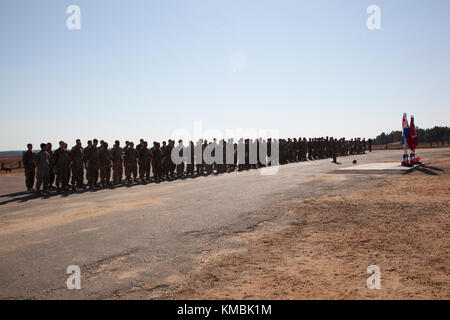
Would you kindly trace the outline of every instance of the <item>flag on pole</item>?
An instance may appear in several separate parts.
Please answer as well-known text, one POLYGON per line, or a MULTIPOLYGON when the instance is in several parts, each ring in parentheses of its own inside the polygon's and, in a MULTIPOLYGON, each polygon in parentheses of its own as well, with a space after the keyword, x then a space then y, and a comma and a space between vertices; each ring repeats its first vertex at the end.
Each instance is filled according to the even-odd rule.
POLYGON ((418 140, 415 129, 414 122, 414 117, 412 114, 411 116, 409 132, 409 135, 407 141, 409 147, 414 153, 417 146, 418 140))
POLYGON ((405 112, 403 115, 402 124, 402 145, 404 149, 404 153, 402 159, 401 165, 403 166, 407 166, 409 162, 408 160, 408 156, 407 152, 408 144, 407 140, 409 135, 409 128, 407 120, 407 116, 405 112))
POLYGON ((407 117, 406 113, 403 114, 402 127, 402 146, 405 148, 409 147, 408 146, 408 142, 407 140, 409 136, 409 128, 408 124, 407 117))
POLYGON ((411 164, 416 164, 420 163, 420 158, 416 157, 415 152, 415 150, 418 144, 418 139, 415 127, 414 121, 414 117, 415 116, 411 115, 410 125, 409 134, 407 141, 408 145, 411 150, 410 159, 411 164))

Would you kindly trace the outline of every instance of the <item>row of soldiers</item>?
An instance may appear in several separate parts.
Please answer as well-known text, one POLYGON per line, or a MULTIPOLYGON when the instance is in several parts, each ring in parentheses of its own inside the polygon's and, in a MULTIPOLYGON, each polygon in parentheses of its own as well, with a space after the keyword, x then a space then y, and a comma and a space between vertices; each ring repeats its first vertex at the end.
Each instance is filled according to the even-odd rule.
POLYGON ((324 138, 310 138, 308 141, 306 138, 280 139, 280 164, 317 159, 333 158, 333 161, 336 162, 336 156, 342 156, 364 154, 367 150, 372 151, 372 139, 367 140, 359 138, 348 140, 344 138, 336 139, 328 136, 324 138))
MULTIPOLYGON (((67 144, 63 141, 59 141, 59 148, 53 151, 51 143, 41 143, 39 152, 35 155, 32 144, 27 145, 28 150, 23 153, 22 160, 25 170, 27 191, 32 191, 36 177, 35 191, 47 193, 52 190, 67 191, 70 183, 72 190, 96 187, 121 184, 124 171, 127 183, 137 182, 139 168, 139 179, 143 182, 150 182, 152 173, 155 181, 188 175, 195 175, 210 174, 214 172, 220 173, 261 167, 267 165, 282 164, 317 159, 332 158, 335 163, 337 156, 342 156, 365 153, 368 144, 371 152, 371 141, 367 144, 365 139, 336 139, 326 137, 308 139, 304 138, 264 140, 240 139, 237 144, 231 139, 219 141, 223 146, 223 161, 209 163, 203 159, 199 160, 194 151, 197 146, 203 151, 211 144, 217 145, 216 141, 199 140, 196 145, 190 140, 188 147, 179 149, 178 154, 186 160, 176 164, 172 158, 172 151, 175 147, 175 141, 169 139, 167 143, 153 142, 153 146, 149 148, 148 143, 142 139, 135 149, 133 142, 126 141, 125 145, 122 149, 119 141, 115 141, 114 146, 110 149, 107 142, 94 139, 89 141, 84 149, 81 142, 78 138, 74 147, 69 150, 67 144), (278 143, 279 158, 270 160, 260 158, 259 148, 262 142, 267 146, 267 158, 271 157, 271 144, 278 143), (255 161, 251 161, 249 151, 253 145, 258 150, 255 161), (244 156, 240 159, 237 152, 240 144, 245 151, 244 156), (227 160, 227 150, 232 150, 231 162, 227 160), (84 183, 85 179, 84 173, 88 184, 84 183), (231 148, 227 149, 227 143, 231 148), (188 150, 188 154, 182 154, 188 150)), ((183 146, 181 139, 178 146, 183 146)))

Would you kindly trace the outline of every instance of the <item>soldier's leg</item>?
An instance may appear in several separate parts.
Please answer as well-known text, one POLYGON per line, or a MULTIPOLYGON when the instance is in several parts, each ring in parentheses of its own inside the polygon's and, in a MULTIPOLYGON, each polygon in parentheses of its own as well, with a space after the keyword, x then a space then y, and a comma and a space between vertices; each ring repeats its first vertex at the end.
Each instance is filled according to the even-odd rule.
POLYGON ((49 188, 52 188, 53 187, 53 183, 55 183, 55 172, 54 168, 50 168, 49 177, 49 183, 48 181, 49 188))
POLYGON ((94 186, 97 186, 98 179, 99 173, 99 169, 100 168, 96 167, 94 169, 94 174, 93 178, 94 186))
POLYGON ((31 170, 27 170, 29 171, 25 171, 26 183, 27 190, 31 190, 33 188, 32 179, 31 170))
POLYGON ((114 163, 113 166, 113 184, 118 184, 118 165, 114 163))
POLYGON ((118 166, 117 164, 113 164, 113 184, 118 184, 118 166))
POLYGON ((139 179, 143 180, 142 181, 144 180, 145 172, 145 166, 142 162, 140 163, 139 164, 139 179))
POLYGON ((90 187, 94 187, 94 177, 95 171, 93 167, 94 166, 90 166, 88 171, 89 183, 90 187))
POLYGON ((36 178, 37 178, 36 180, 36 184, 35 188, 37 192, 40 192, 40 190, 42 183, 42 173, 41 173, 38 171, 36 178))
POLYGON ((76 187, 82 188, 82 181, 80 181, 82 177, 82 172, 78 166, 72 166, 72 187, 75 191, 76 187))
POLYGON ((154 166, 155 172, 155 178, 156 180, 160 180, 162 176, 162 170, 161 165, 160 163, 156 163, 156 166, 154 166))
POLYGON ((135 183, 137 180, 137 164, 134 164, 133 167, 133 176, 135 183))
POLYGON ((92 181, 92 170, 91 166, 89 166, 86 171, 86 178, 88 182, 89 187, 92 187, 93 186, 92 181))
POLYGON ((95 171, 93 167, 94 166, 90 166, 88 174, 89 178, 89 183, 90 187, 94 187, 94 177, 95 171))
POLYGON ((121 168, 117 168, 116 183, 119 184, 121 183, 123 174, 123 170, 121 168))
POLYGON ((66 183, 68 187, 69 186, 73 173, 70 166, 68 166, 67 177, 66 183))
POLYGON ((44 171, 43 178, 43 182, 42 180, 43 186, 43 190, 44 192, 48 192, 48 187, 49 177, 49 173, 47 170, 45 173, 44 171))
POLYGON ((144 181, 148 181, 150 173, 150 165, 147 161, 144 165, 144 172, 143 179, 144 181))
POLYGON ((30 171, 25 170, 26 186, 26 187, 28 191, 32 188, 30 186, 31 178, 30 171))
POLYGON ((84 165, 80 164, 79 173, 79 186, 82 188, 84 188, 84 173, 83 166, 84 165))
POLYGON ((102 167, 100 169, 100 185, 103 186, 105 185, 105 169, 106 168, 102 167))
POLYGON ((146 177, 148 181, 150 181, 151 173, 151 162, 149 161, 147 165, 147 170, 146 177))
POLYGON ((61 176, 61 185, 63 190, 66 190, 67 188, 67 184, 68 176, 66 171, 64 171, 61 176))
POLYGON ((106 186, 107 180, 107 169, 106 167, 102 167, 100 172, 101 174, 101 182, 102 186, 106 186))
POLYGON ((26 174, 26 181, 27 189, 31 190, 32 188, 33 190, 34 183, 35 171, 33 170, 28 170, 28 172, 26 174))
POLYGON ((64 177, 64 172, 62 170, 58 170, 60 171, 58 172, 56 180, 57 180, 57 184, 58 188, 63 189, 65 188, 64 183, 65 178, 64 177))
POLYGON ((109 183, 109 176, 108 172, 109 168, 110 167, 106 166, 102 169, 103 171, 103 180, 102 182, 104 186, 108 185, 109 183))
POLYGON ((160 181, 163 177, 163 172, 162 163, 158 163, 157 166, 158 178, 160 181))
POLYGON ((58 190, 59 191, 61 187, 62 182, 61 175, 61 171, 60 169, 56 169, 56 180, 55 184, 58 190))
POLYGON ((71 174, 71 172, 70 167, 67 167, 65 172, 64 175, 64 188, 67 189, 69 185, 71 174))
POLYGON ((90 167, 86 167, 86 175, 87 185, 89 186, 91 185, 90 172, 90 167))
POLYGON ((152 168, 154 180, 157 180, 158 179, 158 175, 157 177, 158 173, 157 171, 158 169, 157 163, 158 162, 154 161, 152 163, 152 168))
POLYGON ((98 182, 99 174, 99 169, 95 166, 92 167, 91 178, 91 182, 94 187, 96 187, 98 182))
POLYGON ((127 164, 126 166, 125 164, 125 173, 127 182, 131 182, 131 166, 127 164))
POLYGON ((149 171, 150 165, 148 161, 147 160, 144 164, 144 171, 143 180, 146 181, 149 179, 149 171))
POLYGON ((157 180, 159 180, 159 175, 158 166, 155 162, 153 165, 153 169, 152 167, 153 171, 154 178, 155 182, 157 180))
POLYGON ((111 178, 111 168, 112 167, 108 166, 107 170, 106 174, 107 173, 106 177, 107 181, 106 180, 107 184, 108 185, 109 185, 111 181, 110 182, 111 178))
POLYGON ((124 169, 122 164, 120 164, 120 166, 118 168, 118 174, 117 179, 118 177, 118 183, 120 184, 122 181, 123 176, 124 172, 123 173, 124 169))
POLYGON ((72 174, 71 181, 72 187, 75 187, 77 184, 78 177, 77 176, 77 167, 74 167, 73 163, 71 168, 72 174))

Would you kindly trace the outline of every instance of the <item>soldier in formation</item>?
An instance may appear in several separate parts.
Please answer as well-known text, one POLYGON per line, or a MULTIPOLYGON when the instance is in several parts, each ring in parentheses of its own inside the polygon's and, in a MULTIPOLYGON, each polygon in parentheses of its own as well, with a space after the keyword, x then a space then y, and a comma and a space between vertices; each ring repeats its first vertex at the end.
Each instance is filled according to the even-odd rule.
POLYGON ((40 144, 41 150, 35 157, 35 163, 37 168, 36 177, 36 192, 41 195, 41 185, 43 188, 42 193, 49 193, 48 187, 50 172, 50 156, 47 150, 47 145, 44 143, 40 144))
POLYGON ((125 171, 126 179, 128 183, 132 182, 131 176, 133 175, 134 182, 137 182, 137 161, 138 155, 137 151, 134 147, 134 143, 133 142, 129 142, 124 153, 125 171))
POLYGON ((120 142, 116 139, 114 147, 111 149, 111 153, 113 165, 113 184, 115 185, 120 184, 122 179, 123 173, 123 150, 120 146, 120 142))
POLYGON ((83 180, 83 171, 84 155, 84 151, 82 147, 81 140, 77 138, 76 144, 71 150, 70 155, 72 174, 72 187, 74 191, 77 188, 84 189, 85 187, 83 180))

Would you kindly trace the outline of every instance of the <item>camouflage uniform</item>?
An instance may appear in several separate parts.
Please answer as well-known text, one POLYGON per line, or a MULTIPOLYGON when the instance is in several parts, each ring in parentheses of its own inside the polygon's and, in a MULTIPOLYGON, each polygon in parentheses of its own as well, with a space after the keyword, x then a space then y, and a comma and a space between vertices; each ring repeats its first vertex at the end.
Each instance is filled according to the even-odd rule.
POLYGON ((55 183, 55 167, 54 156, 54 152, 49 150, 45 150, 48 152, 50 160, 49 169, 49 179, 48 183, 50 189, 51 187, 52 189, 53 183, 55 183))
POLYGON ((142 145, 137 151, 139 160, 139 176, 142 181, 150 179, 150 175, 151 165, 150 166, 151 158, 151 152, 147 147, 146 145, 142 145))
POLYGON ((155 180, 160 180, 162 177, 162 163, 163 155, 162 150, 158 147, 157 147, 152 150, 152 163, 154 176, 155 180))
POLYGON ((50 161, 50 159, 49 153, 46 151, 40 151, 35 157, 36 165, 37 169, 36 178, 36 189, 38 192, 42 184, 43 189, 46 193, 48 186, 50 161))
POLYGON ((126 178, 128 182, 131 182, 131 175, 133 175, 134 181, 137 181, 137 162, 136 162, 138 155, 136 149, 133 147, 128 147, 125 153, 125 172, 126 178))
POLYGON ((24 168, 26 180, 26 186, 28 190, 32 189, 34 185, 35 175, 35 153, 29 150, 23 152, 22 161, 24 168))
POLYGON ((111 150, 111 152, 113 163, 113 183, 116 184, 120 184, 122 179, 123 173, 123 158, 122 160, 123 155, 123 151, 121 147, 114 146, 111 150))
POLYGON ((109 184, 110 184, 111 168, 112 153, 109 151, 107 147, 102 147, 99 149, 98 156, 100 172, 100 180, 102 185, 105 186, 109 184))
POLYGON ((84 180, 83 167, 84 151, 82 147, 74 146, 71 151, 71 156, 72 164, 71 162, 72 172, 72 186, 74 187, 76 186, 80 188, 84 186, 83 182, 84 180))
POLYGON ((88 185, 89 183, 88 164, 88 159, 90 152, 92 148, 92 144, 91 146, 87 145, 84 149, 84 159, 83 159, 86 170, 86 180, 88 181, 88 185))
POLYGON ((69 173, 70 159, 69 153, 66 149, 59 148, 54 152, 53 157, 53 159, 55 168, 56 178, 56 186, 58 189, 62 186, 62 189, 66 189, 68 185, 69 180, 69 176, 68 171, 69 173))
POLYGON ((87 170, 88 182, 90 187, 94 187, 97 186, 98 177, 99 173, 98 152, 98 147, 94 146, 92 146, 89 151, 87 158, 87 170))

